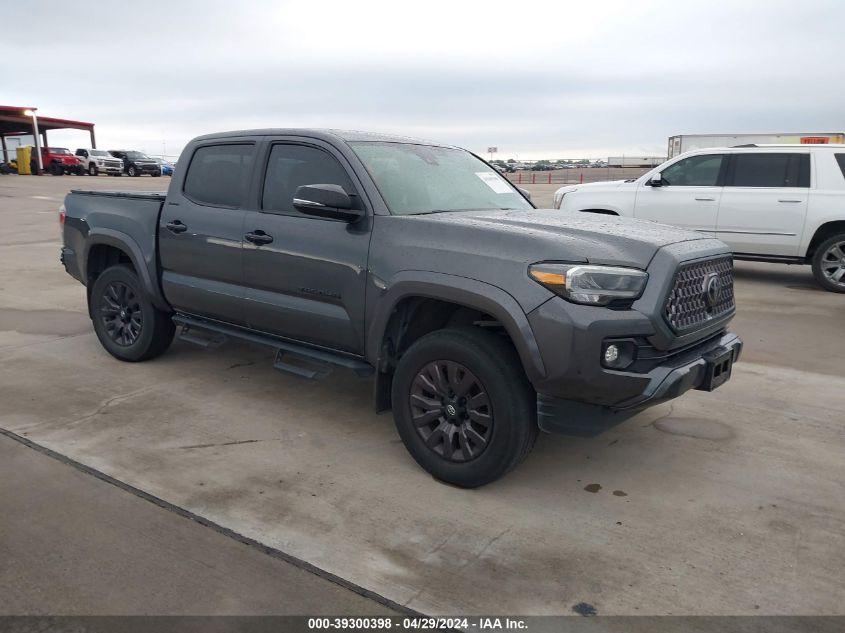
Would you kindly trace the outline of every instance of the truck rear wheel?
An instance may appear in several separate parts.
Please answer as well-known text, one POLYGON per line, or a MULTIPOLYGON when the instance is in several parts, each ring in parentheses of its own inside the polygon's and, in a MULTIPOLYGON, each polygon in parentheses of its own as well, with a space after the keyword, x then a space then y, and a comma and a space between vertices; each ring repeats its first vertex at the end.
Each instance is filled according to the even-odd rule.
POLYGON ((831 237, 818 246, 812 260, 812 269, 817 282, 828 291, 845 293, 845 234, 839 234, 831 237))
POLYGON ((156 308, 149 299, 136 273, 129 266, 120 264, 106 269, 95 281, 91 291, 89 308, 96 334, 104 348, 112 355, 120 360, 131 362, 149 360, 163 353, 171 344, 175 331, 175 326, 168 314, 156 308))
POLYGON ((392 404, 396 427, 406 447, 417 462, 437 479, 463 488, 474 488, 495 481, 521 462, 533 447, 537 434, 535 394, 525 375, 519 358, 512 346, 494 333, 475 327, 462 327, 436 331, 417 340, 401 358, 393 379, 392 404))

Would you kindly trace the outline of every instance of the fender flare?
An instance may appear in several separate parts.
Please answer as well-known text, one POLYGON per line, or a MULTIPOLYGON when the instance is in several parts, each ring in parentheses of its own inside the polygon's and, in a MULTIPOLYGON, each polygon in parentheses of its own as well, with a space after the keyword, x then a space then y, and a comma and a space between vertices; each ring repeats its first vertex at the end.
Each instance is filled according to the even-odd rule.
POLYGON ((410 297, 422 297, 446 301, 485 312, 500 321, 512 339, 529 380, 533 382, 546 377, 546 371, 535 336, 525 313, 513 296, 500 288, 478 280, 449 274, 423 271, 403 271, 391 278, 374 302, 373 312, 368 320, 370 325, 367 331, 365 357, 372 364, 378 367, 382 342, 390 319, 400 301, 410 297))
POLYGON ((87 269, 90 250, 96 245, 105 245, 117 248, 125 253, 129 258, 140 278, 145 290, 156 307, 163 310, 171 309, 163 295, 155 272, 156 260, 154 254, 150 261, 145 258, 142 250, 136 241, 129 235, 120 231, 106 228, 92 228, 85 241, 85 248, 80 265, 83 280, 88 280, 88 273, 87 269))

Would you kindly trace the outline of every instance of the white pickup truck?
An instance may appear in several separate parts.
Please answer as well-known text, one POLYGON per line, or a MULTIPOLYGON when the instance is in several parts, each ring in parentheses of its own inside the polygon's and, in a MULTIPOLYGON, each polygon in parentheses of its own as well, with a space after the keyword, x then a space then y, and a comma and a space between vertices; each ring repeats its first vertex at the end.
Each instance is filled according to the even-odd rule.
POLYGON ((89 148, 80 148, 76 150, 75 154, 82 162, 84 171, 92 176, 96 176, 102 173, 114 176, 121 176, 123 169, 123 161, 113 156, 108 151, 89 148))
POLYGON ((845 145, 754 145, 729 148, 711 148, 692 151, 673 158, 636 179, 566 186, 556 191, 553 205, 562 211, 599 213, 640 218, 688 228, 717 237, 729 245, 738 259, 804 264, 811 264, 817 281, 827 290, 845 293, 845 145))

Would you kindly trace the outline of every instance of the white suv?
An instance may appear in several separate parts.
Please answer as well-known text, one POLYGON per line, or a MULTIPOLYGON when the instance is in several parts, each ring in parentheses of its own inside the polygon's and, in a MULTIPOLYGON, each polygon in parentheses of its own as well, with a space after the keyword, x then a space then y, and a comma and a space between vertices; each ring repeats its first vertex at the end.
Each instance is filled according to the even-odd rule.
POLYGON ((89 148, 80 148, 76 150, 75 154, 82 162, 84 170, 91 176, 96 176, 101 173, 105 173, 115 176, 120 176, 123 171, 123 161, 115 157, 105 150, 101 150, 89 148))
POLYGON ((710 148, 686 152, 633 180, 596 183, 561 187, 555 194, 553 206, 564 211, 589 212, 634 217, 675 225, 707 233, 724 241, 732 248, 736 259, 811 264, 817 281, 827 290, 845 293, 845 145, 752 145, 729 148, 710 148))

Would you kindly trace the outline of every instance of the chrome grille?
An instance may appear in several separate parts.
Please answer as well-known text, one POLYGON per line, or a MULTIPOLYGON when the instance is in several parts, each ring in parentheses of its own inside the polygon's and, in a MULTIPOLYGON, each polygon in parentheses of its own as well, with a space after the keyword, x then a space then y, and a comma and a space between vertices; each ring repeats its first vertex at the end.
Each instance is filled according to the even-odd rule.
POLYGON ((732 312, 734 308, 733 273, 733 260, 731 255, 687 264, 682 264, 676 272, 672 288, 667 299, 664 312, 666 320, 676 333, 683 333, 703 327, 711 321, 732 312), (720 285, 720 290, 717 295, 708 297, 707 286, 711 277, 715 277, 720 285))

